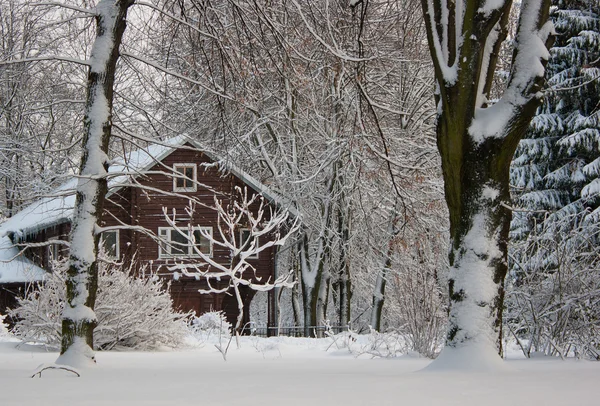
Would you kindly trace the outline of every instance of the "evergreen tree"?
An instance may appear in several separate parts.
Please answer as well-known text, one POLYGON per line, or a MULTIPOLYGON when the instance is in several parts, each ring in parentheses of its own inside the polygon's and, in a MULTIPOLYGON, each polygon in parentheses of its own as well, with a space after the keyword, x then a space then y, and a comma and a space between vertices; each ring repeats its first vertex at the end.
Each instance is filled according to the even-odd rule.
POLYGON ((525 334, 530 340, 526 353, 532 350, 553 353, 579 349, 588 355, 597 353, 593 346, 586 350, 590 344, 586 337, 597 328, 600 309, 593 309, 592 289, 597 286, 599 271, 600 167, 600 4, 595 0, 554 0, 551 14, 557 34, 546 71, 547 89, 544 103, 533 120, 526 136, 519 144, 511 167, 511 182, 516 206, 523 210, 515 211, 511 225, 513 289, 511 295, 513 326, 521 337, 525 334))

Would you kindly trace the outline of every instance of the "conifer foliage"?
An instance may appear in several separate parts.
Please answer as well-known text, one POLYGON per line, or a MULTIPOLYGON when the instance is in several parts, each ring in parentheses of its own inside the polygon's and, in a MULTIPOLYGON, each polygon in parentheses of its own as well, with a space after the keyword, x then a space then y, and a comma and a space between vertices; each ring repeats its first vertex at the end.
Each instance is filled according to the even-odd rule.
POLYGON ((595 305, 600 295, 589 292, 598 291, 600 272, 600 252, 598 248, 600 224, 600 4, 595 0, 559 0, 553 2, 552 15, 557 35, 547 67, 546 78, 548 87, 544 102, 532 122, 527 135, 519 144, 511 167, 511 182, 516 206, 520 208, 514 214, 510 232, 513 241, 512 258, 511 326, 514 333, 527 340, 526 354, 535 351, 564 355, 570 351, 598 358, 598 347, 593 338, 598 336, 600 310, 595 305))

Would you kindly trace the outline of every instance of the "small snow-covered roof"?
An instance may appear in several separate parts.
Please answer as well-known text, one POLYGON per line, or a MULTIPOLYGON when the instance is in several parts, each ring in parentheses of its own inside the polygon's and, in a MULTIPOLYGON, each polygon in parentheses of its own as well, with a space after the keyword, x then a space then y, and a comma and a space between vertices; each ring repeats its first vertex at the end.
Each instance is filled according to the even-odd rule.
POLYGON ((42 281, 46 272, 24 256, 19 254, 19 250, 6 235, 0 238, 0 283, 21 283, 42 281))
MULTIPOLYGON (((146 172, 177 149, 188 143, 204 153, 212 160, 218 163, 223 170, 239 178, 250 187, 270 201, 287 209, 292 216, 298 217, 298 212, 282 197, 242 170, 232 163, 224 160, 212 153, 208 152, 197 142, 184 135, 180 135, 161 142, 154 143, 145 148, 141 148, 127 153, 124 158, 113 161, 109 168, 109 173, 115 174, 108 179, 109 194, 114 193, 123 187, 131 185, 129 178, 146 172)), ((54 191, 50 196, 39 199, 10 218, 0 225, 0 238, 10 235, 22 239, 41 230, 49 228, 53 226, 71 221, 75 204, 75 192, 77 184, 77 178, 73 178, 54 191)))
POLYGON ((69 221, 72 217, 75 200, 75 196, 74 192, 77 183, 77 179, 72 179, 67 182, 55 190, 50 197, 41 198, 17 213, 0 225, 0 238, 13 234, 19 239, 27 235, 49 227, 69 221))

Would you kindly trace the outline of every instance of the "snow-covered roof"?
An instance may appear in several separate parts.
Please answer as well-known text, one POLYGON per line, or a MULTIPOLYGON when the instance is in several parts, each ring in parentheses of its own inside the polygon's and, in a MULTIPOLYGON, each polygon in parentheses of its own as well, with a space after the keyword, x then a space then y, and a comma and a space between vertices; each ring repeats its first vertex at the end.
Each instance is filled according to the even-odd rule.
MULTIPOLYGON (((232 163, 224 160, 212 153, 208 152, 197 142, 184 135, 180 135, 159 143, 151 144, 147 147, 129 152, 122 158, 111 163, 108 172, 116 175, 108 179, 109 194, 114 193, 121 188, 131 184, 128 180, 131 175, 136 176, 150 169, 180 147, 189 144, 206 154, 210 159, 218 163, 223 170, 234 175, 270 201, 289 210, 293 216, 298 217, 297 211, 282 197, 242 170, 232 163)), ((39 199, 10 218, 0 225, 0 239, 4 236, 13 235, 20 239, 39 231, 71 220, 75 203, 75 192, 77 184, 77 178, 73 178, 54 191, 51 196, 39 199)))
POLYGON ((74 191, 77 183, 77 179, 71 179, 53 192, 51 197, 46 197, 39 199, 10 218, 0 225, 0 239, 13 233, 16 237, 21 238, 27 235, 52 226, 70 221, 72 216, 75 199, 74 191))
POLYGON ((46 272, 24 256, 19 254, 19 250, 6 235, 0 238, 0 283, 18 283, 42 281, 46 272))

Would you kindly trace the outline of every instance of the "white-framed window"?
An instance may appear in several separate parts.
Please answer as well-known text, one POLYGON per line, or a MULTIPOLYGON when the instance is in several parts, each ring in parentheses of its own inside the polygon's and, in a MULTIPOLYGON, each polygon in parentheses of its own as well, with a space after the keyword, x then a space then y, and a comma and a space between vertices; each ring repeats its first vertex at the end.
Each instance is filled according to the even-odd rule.
MULTIPOLYGON (((251 230, 246 228, 243 228, 239 230, 239 246, 237 246, 241 249, 246 248, 244 249, 249 249, 250 245, 252 242, 251 230)), ((258 252, 246 258, 253 259, 257 259, 258 257, 258 252)), ((257 246, 253 248, 258 248, 258 246, 257 246)))
POLYGON ((158 235, 160 239, 159 248, 159 258, 186 257, 199 257, 201 253, 212 257, 212 245, 209 239, 203 235, 208 235, 212 237, 212 227, 193 227, 191 237, 188 229, 184 228, 163 227, 159 227, 158 231, 158 235))
POLYGON ((173 179, 173 190, 176 192, 195 192, 197 189, 197 168, 196 164, 190 163, 179 163, 173 165, 174 176, 173 179))
POLYGON ((118 259, 120 255, 119 248, 119 230, 112 230, 108 231, 101 232, 100 240, 101 246, 102 246, 107 257, 115 259, 118 259))

